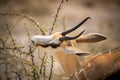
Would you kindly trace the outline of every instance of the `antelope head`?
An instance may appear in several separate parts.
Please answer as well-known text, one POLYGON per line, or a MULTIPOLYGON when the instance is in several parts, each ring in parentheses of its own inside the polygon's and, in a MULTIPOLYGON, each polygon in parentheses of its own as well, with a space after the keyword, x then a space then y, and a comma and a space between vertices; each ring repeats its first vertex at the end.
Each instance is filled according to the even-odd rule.
POLYGON ((98 42, 106 39, 107 38, 103 35, 97 33, 93 33, 81 36, 85 31, 86 30, 84 30, 77 35, 72 37, 71 36, 67 36, 67 34, 68 34, 79 28, 79 27, 89 19, 91 18, 89 17, 86 18, 81 22, 72 28, 68 30, 61 32, 57 32, 49 36, 40 35, 36 35, 31 38, 31 43, 36 46, 41 46, 45 48, 46 47, 51 46, 52 48, 56 48, 61 46, 62 47, 65 49, 65 52, 72 53, 73 53, 80 56, 83 55, 88 55, 88 53, 80 52, 78 48, 76 47, 76 43, 81 42, 89 42, 87 43, 94 42, 98 42))

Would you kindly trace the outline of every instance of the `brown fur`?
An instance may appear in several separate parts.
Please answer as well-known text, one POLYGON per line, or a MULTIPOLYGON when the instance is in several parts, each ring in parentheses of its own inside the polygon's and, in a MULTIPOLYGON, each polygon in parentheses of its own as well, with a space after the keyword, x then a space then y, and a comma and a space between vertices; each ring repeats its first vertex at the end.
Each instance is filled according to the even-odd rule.
MULTIPOLYGON (((79 59, 76 55, 72 54, 63 53, 65 52, 63 51, 57 51, 56 54, 55 54, 63 69, 65 73, 65 74, 70 76, 71 75, 79 68, 80 68, 80 64, 79 59)), ((67 41, 63 41, 61 44, 62 47, 71 46, 76 46, 77 45, 75 40, 71 40, 67 41)), ((55 34, 54 37, 54 39, 57 38, 61 37, 62 35, 58 33, 59 34, 55 34)))
POLYGON ((79 77, 79 79, 77 78, 79 80, 102 80, 106 79, 107 80, 107 77, 110 76, 111 76, 117 72, 120 71, 120 48, 116 50, 112 50, 111 52, 107 52, 106 54, 99 54, 91 56, 83 61, 81 65, 82 68, 77 71, 78 75, 77 73, 77 77, 79 77), (81 73, 80 71, 81 69, 81 73))
MULTIPOLYGON (((76 71, 81 68, 80 63, 78 56, 77 56, 73 54, 68 54, 63 52, 65 51, 57 51, 59 52, 55 52, 57 53, 55 54, 63 69, 65 73, 65 74, 70 75, 74 73, 76 71)), ((64 41, 60 44, 62 47, 70 46, 75 47, 77 46, 77 41, 78 43, 81 39, 83 39, 81 40, 86 42, 87 41, 88 43, 88 40, 91 40, 95 42, 101 41, 101 38, 103 38, 103 36, 98 35, 94 34, 91 34, 93 35, 88 36, 90 35, 86 35, 86 37, 82 38, 82 37, 78 37, 80 38, 74 40, 64 41), (93 38, 94 36, 94 40, 92 40, 93 38)), ((58 38, 62 36, 60 33, 56 33, 53 37, 54 39, 58 38)))
POLYGON ((79 59, 76 55, 72 54, 67 54, 62 51, 57 51, 59 52, 55 52, 58 54, 55 54, 57 58, 61 64, 62 67, 66 75, 70 75, 69 76, 73 74, 76 70, 80 68, 80 64, 79 59))

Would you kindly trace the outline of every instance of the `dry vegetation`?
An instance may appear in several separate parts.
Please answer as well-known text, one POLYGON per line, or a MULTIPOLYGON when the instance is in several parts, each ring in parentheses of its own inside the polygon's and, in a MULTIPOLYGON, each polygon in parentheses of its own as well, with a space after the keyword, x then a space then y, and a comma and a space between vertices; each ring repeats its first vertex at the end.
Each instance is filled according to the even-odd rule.
POLYGON ((28 37, 29 40, 27 45, 26 46, 20 45, 17 44, 16 41, 13 36, 12 33, 11 29, 10 29, 8 24, 6 22, 5 26, 7 30, 8 36, 8 38, 6 40, 0 39, 1 43, 0 52, 1 52, 0 54, 0 58, 1 60, 0 62, 1 66, 0 64, 1 69, 0 67, 1 74, 0 79, 3 80, 12 80, 16 79, 21 80, 44 80, 46 79, 51 80, 53 67, 53 56, 49 56, 47 53, 41 54, 40 53, 42 52, 38 52, 38 53, 37 57, 34 56, 35 52, 36 49, 31 46, 30 43, 30 35, 27 29, 26 28, 26 33, 28 37), (36 63, 36 58, 39 61, 37 62, 36 63))
MULTIPOLYGON (((93 17, 93 24, 90 24, 90 26, 93 26, 95 22, 97 22, 97 28, 93 27, 95 29, 87 28, 88 32, 92 32, 96 30, 96 32, 100 32, 105 34, 109 37, 108 41, 99 43, 97 44, 79 44, 82 49, 85 50, 91 51, 92 53, 96 53, 110 49, 114 47, 118 47, 120 44, 120 38, 119 33, 120 27, 119 22, 120 20, 119 11, 114 9, 116 9, 118 9, 120 2, 119 0, 105 0, 105 4, 107 2, 109 2, 111 6, 113 2, 115 5, 115 7, 111 8, 106 12, 106 11, 101 14, 96 18, 95 19, 96 16, 90 12, 90 14, 88 15, 87 12, 89 13, 89 8, 87 8, 82 6, 83 9, 87 9, 84 11, 84 10, 79 11, 78 9, 78 15, 77 12, 74 17, 72 13, 72 15, 68 13, 72 11, 71 10, 67 8, 69 7, 64 5, 66 7, 65 10, 62 6, 64 2, 67 6, 69 2, 72 3, 70 0, 62 2, 64 0, 57 1, 53 0, 49 0, 45 1, 46 0, 40 0, 37 2, 33 0, 29 1, 30 0, 11 0, 13 1, 7 0, 0 0, 0 8, 1 6, 0 13, 0 80, 51 80, 56 79, 63 78, 63 75, 59 75, 59 78, 57 74, 55 74, 54 67, 55 67, 54 63, 55 61, 54 57, 50 54, 49 54, 47 50, 45 51, 42 50, 41 47, 36 48, 30 45, 30 36, 34 35, 35 34, 39 34, 44 35, 53 33, 55 31, 59 31, 63 29, 66 29, 66 23, 70 22, 73 26, 74 21, 76 21, 75 17, 76 18, 78 19, 79 14, 80 14, 80 18, 81 16, 91 16, 93 17), (110 10, 117 11, 110 14, 107 15, 107 14, 108 12, 109 14, 110 10), (55 13, 55 17, 50 17, 51 13, 55 13), (58 7, 56 12, 50 10, 55 10, 56 8, 56 4, 58 7), (57 19, 61 19, 61 20, 56 23, 57 19), (58 25, 64 27, 57 27, 58 25), (81 14, 80 13, 82 12, 81 11, 85 13, 81 14), (108 18, 103 17, 106 16, 106 14, 108 18), (95 21, 94 23, 94 19, 99 21, 95 21), (60 9, 61 11, 62 9, 61 14, 60 13, 60 9), (36 19, 40 20, 38 22, 36 19), (68 19, 68 22, 65 20, 68 19), (41 25, 39 25, 39 22, 40 22, 41 25), (116 8, 116 4, 117 4, 117 8, 116 8), (98 19, 102 20, 101 21, 98 20, 98 19), (34 16, 35 18, 31 17, 34 16), (49 9, 52 8, 54 9, 49 9), (65 14, 67 13, 68 15, 65 14), (32 16, 27 16, 30 15, 32 16), (101 17, 102 16, 103 20, 101 17), (49 27, 44 27, 47 26, 49 27)), ((81 4, 83 2, 89 7, 91 6, 94 7, 93 5, 97 4, 96 0, 86 0, 85 2, 82 0, 82 2, 80 0, 81 4)), ((77 10, 79 5, 79 1, 77 1, 78 3, 71 4, 71 6, 77 5, 77 10)), ((95 10, 96 8, 97 7, 90 9, 91 10, 95 12, 98 11, 99 14, 99 10, 95 10)), ((100 9, 100 11, 102 11, 100 7, 96 9, 100 9)), ((106 5, 104 4, 100 3, 103 5, 106 5)))

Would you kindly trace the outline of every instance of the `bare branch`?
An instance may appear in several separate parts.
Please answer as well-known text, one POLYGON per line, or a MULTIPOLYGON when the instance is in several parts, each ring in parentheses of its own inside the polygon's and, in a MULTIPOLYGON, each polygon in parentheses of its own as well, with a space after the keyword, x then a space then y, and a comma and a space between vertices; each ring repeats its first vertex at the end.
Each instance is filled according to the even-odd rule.
POLYGON ((20 13, 4 13, 0 12, 0 15, 4 16, 7 15, 16 16, 20 16, 25 18, 29 20, 37 26, 38 29, 39 27, 39 29, 42 33, 42 35, 45 35, 45 32, 44 31, 36 21, 30 16, 20 13))
POLYGON ((54 29, 58 16, 59 13, 61 9, 62 5, 64 1, 65 0, 61 0, 59 7, 57 9, 57 13, 56 11, 55 17, 53 21, 53 22, 49 35, 53 33, 52 32, 54 29))
POLYGON ((8 28, 8 24, 6 22, 6 27, 8 31, 8 33, 11 39, 14 46, 15 48, 16 46, 16 44, 14 39, 12 35, 12 33, 9 27, 8 28))
POLYGON ((51 65, 50 74, 48 80, 51 80, 52 75, 53 71, 53 56, 51 56, 51 65))

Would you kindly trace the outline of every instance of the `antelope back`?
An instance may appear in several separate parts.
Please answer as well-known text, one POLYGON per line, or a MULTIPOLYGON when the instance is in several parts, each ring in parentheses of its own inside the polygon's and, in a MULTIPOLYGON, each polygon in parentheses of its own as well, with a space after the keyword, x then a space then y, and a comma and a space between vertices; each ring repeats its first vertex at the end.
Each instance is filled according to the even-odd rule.
MULTIPOLYGON (((106 53, 93 56, 91 56, 81 63, 81 69, 78 70, 77 75, 78 80, 104 80, 104 79, 106 80, 108 76, 112 78, 109 80, 116 80, 116 77, 112 76, 115 74, 115 75, 120 75, 117 73, 120 73, 120 48, 109 52, 106 52, 106 53)), ((120 76, 116 76, 118 77, 120 76)))

